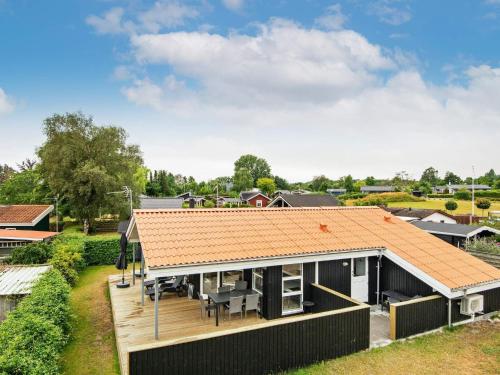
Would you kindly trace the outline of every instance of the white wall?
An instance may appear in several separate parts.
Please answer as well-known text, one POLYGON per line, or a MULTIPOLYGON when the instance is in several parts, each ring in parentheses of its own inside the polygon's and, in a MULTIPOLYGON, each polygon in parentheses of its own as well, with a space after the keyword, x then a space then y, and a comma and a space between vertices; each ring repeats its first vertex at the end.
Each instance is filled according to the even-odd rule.
POLYGON ((449 224, 457 224, 457 222, 456 220, 449 217, 440 213, 434 213, 429 216, 423 219, 422 220, 422 221, 431 222, 435 222, 439 223, 441 222, 449 224))

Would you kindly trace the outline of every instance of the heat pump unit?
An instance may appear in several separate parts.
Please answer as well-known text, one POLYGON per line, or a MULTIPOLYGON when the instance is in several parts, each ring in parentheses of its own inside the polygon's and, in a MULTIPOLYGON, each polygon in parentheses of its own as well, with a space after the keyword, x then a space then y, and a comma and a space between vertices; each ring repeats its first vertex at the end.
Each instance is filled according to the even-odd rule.
POLYGON ((483 311, 483 296, 478 294, 471 294, 473 295, 468 295, 463 297, 461 301, 460 309, 460 313, 464 315, 472 315, 483 311))

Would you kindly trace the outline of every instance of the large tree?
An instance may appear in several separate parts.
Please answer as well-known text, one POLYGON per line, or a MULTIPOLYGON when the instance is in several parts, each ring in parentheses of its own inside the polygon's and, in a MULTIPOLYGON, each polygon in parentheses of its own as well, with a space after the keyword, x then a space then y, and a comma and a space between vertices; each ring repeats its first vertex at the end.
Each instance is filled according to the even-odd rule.
POLYGON ((64 115, 54 115, 45 120, 43 130, 47 138, 38 151, 42 173, 53 193, 66 200, 71 210, 72 214, 84 224, 84 233, 88 232, 100 210, 114 213, 121 212, 127 208, 126 201, 123 197, 107 193, 121 190, 123 186, 131 187, 136 196, 144 191, 145 171, 142 165, 142 157, 138 146, 126 144, 126 134, 123 128, 112 126, 99 126, 95 125, 92 118, 79 113, 68 113, 64 115))
POLYGON ((253 182, 253 178, 250 172, 247 168, 243 167, 237 170, 233 178, 234 186, 237 192, 238 191, 243 191, 253 187, 254 186, 253 182))
POLYGON ((420 182, 426 182, 430 184, 432 185, 430 186, 435 186, 439 184, 438 170, 432 167, 428 167, 430 168, 425 169, 420 179, 420 182))
POLYGON ((274 181, 277 188, 277 189, 284 190, 290 190, 290 185, 287 180, 283 178, 278 176, 274 176, 274 181))
POLYGON ((234 165, 234 169, 235 175, 238 170, 242 168, 246 168, 252 176, 254 186, 259 178, 267 177, 271 177, 271 169, 269 165, 265 159, 258 157, 254 155, 248 154, 246 155, 242 155, 239 159, 235 161, 234 165))
POLYGON ((15 171, 13 168, 6 164, 2 165, 0 165, 0 184, 1 184, 9 178, 15 171))
POLYGON ((462 182, 461 178, 457 175, 450 171, 447 171, 443 179, 443 183, 446 185, 453 184, 461 184, 462 182))
POLYGON ((50 192, 40 173, 39 168, 34 168, 18 172, 13 173, 4 183, 0 185, 0 204, 23 204, 46 203, 50 196, 50 192))
POLYGON ((259 188, 262 192, 268 196, 270 196, 276 190, 276 186, 275 182, 272 178, 268 178, 264 177, 257 180, 257 188, 259 188))

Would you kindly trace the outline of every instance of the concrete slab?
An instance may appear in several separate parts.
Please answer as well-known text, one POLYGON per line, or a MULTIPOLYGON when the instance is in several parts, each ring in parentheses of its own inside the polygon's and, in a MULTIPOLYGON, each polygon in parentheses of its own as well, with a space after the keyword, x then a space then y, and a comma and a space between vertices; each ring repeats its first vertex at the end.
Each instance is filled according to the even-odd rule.
POLYGON ((381 312, 380 310, 376 310, 371 312, 370 317, 370 348, 384 346, 389 344, 393 341, 390 339, 390 321, 389 314, 385 312, 381 312))

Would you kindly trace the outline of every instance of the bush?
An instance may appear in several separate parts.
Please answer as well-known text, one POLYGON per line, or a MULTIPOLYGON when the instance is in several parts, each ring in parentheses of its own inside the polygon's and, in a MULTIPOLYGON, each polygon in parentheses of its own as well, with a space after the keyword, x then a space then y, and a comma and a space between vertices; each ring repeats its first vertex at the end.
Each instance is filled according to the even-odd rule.
POLYGON ((496 189, 495 190, 477 191, 476 190, 475 195, 476 197, 489 198, 495 198, 500 199, 500 190, 496 189))
POLYGON ((31 295, 25 297, 17 307, 0 326, 0 374, 34 374, 47 375, 59 373, 59 355, 67 341, 69 332, 69 296, 70 288, 58 270, 51 270, 43 275, 33 287, 31 295))
POLYGON ((427 197, 430 198, 441 198, 445 199, 449 198, 453 198, 455 196, 452 194, 427 194, 427 197))
POLYGON ((207 200, 206 199, 204 206, 206 208, 213 208, 215 207, 215 203, 213 201, 207 200))
POLYGON ((53 245, 43 242, 33 243, 20 247, 14 248, 12 252, 11 257, 9 261, 12 264, 45 264, 49 260, 53 253, 53 245))
POLYGON ((366 197, 368 195, 367 193, 355 192, 350 192, 352 193, 347 193, 339 195, 336 197, 340 200, 357 199, 366 197))
POLYGON ((58 270, 70 285, 75 285, 78 279, 78 273, 84 269, 86 265, 83 255, 84 252, 83 239, 79 237, 61 236, 54 241, 54 253, 50 263, 54 268, 58 270))
POLYGON ((466 250, 470 251, 474 251, 483 252, 499 255, 500 255, 500 248, 494 240, 486 238, 480 238, 478 239, 472 240, 467 243, 466 244, 466 250))
MULTIPOLYGON (((109 265, 114 264, 120 252, 120 238, 110 238, 102 239, 104 238, 93 239, 92 237, 85 240, 84 245, 84 252, 83 250, 84 259, 87 265, 109 265)), ((129 261, 132 259, 132 245, 129 243, 127 254, 129 261)))
POLYGON ((454 198, 458 200, 471 200, 471 192, 470 192, 467 190, 459 190, 454 194, 454 198))
POLYGON ((446 210, 451 211, 453 211, 457 209, 458 207, 458 205, 456 201, 452 200, 447 200, 449 201, 445 202, 445 206, 446 210))
POLYGON ((395 192, 393 193, 370 194, 363 198, 354 201, 354 205, 359 206, 366 206, 385 205, 390 202, 415 202, 424 201, 424 199, 416 197, 410 194, 403 192, 395 192))

